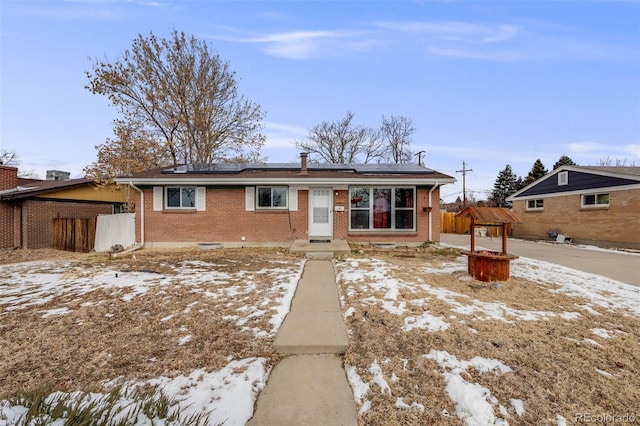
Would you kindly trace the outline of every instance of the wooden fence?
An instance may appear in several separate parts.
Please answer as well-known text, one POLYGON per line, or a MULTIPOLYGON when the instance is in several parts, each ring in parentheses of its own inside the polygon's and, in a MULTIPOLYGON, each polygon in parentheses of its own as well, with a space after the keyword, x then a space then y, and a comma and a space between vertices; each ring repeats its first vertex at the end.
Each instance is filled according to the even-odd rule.
MULTIPOLYGON (((440 233, 447 233, 464 234, 469 233, 471 221, 469 217, 457 216, 457 212, 440 212, 440 233)), ((502 235, 501 226, 500 224, 489 224, 485 227, 481 224, 476 223, 476 232, 478 232, 478 228, 486 228, 486 236, 496 237, 502 235)))
POLYGON ((96 226, 96 218, 53 218, 53 249, 78 252, 88 252, 92 250, 94 246, 96 226))

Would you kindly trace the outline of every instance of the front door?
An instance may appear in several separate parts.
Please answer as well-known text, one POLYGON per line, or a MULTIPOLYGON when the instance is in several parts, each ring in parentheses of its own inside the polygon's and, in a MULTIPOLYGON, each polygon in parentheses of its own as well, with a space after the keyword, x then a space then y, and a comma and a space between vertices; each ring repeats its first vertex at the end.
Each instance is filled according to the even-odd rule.
POLYGON ((333 221, 332 188, 309 188, 309 240, 331 240, 333 236, 333 221))

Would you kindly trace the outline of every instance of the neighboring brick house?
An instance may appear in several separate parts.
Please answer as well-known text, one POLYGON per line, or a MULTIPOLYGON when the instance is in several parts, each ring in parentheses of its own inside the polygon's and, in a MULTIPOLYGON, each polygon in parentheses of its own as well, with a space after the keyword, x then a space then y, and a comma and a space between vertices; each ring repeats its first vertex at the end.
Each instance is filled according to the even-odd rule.
POLYGON ((404 164, 322 165, 307 165, 306 155, 301 155, 301 163, 233 164, 218 164, 195 167, 191 165, 160 169, 116 179, 116 183, 129 184, 137 191, 136 206, 136 240, 147 246, 166 246, 193 245, 204 242, 216 242, 231 246, 272 243, 282 244, 298 240, 323 240, 343 239, 352 242, 375 242, 418 243, 439 240, 439 189, 441 185, 455 182, 454 178, 424 167, 404 164))
MULTIPOLYGON (((101 214, 111 214, 121 209, 126 199, 124 190, 97 189, 93 181, 86 179, 72 179, 46 180, 22 179, 17 176, 17 168, 0 164, 0 248, 51 248, 53 239, 52 230, 53 218, 94 218, 101 214)), ((51 179, 57 179, 55 173, 51 179)))
POLYGON ((506 199, 513 203, 513 211, 524 223, 514 225, 513 236, 523 238, 547 238, 548 231, 555 231, 572 237, 574 242, 640 248, 640 167, 592 167, 562 166, 517 192, 506 199))

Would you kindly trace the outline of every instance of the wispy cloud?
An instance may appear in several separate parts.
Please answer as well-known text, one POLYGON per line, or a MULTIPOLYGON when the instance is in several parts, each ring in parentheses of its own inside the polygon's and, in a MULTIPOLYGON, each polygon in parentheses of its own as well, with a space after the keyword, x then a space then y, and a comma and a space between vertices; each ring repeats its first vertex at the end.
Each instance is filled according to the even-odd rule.
POLYGON ((588 161, 599 160, 613 157, 616 159, 628 159, 631 161, 636 161, 640 159, 640 144, 628 144, 624 145, 620 144, 607 144, 588 141, 576 142, 568 144, 569 150, 572 155, 583 158, 588 161))
POLYGON ((388 22, 375 22, 372 26, 400 33, 409 33, 433 40, 442 40, 460 42, 475 44, 484 44, 502 42, 511 40, 519 34, 520 27, 515 25, 501 24, 479 24, 464 22, 413 22, 392 21, 388 22))
POLYGON ((331 56, 344 56, 359 52, 378 52, 382 49, 404 49, 435 57, 442 57, 501 62, 515 62, 557 60, 582 60, 593 61, 626 60, 638 56, 633 48, 582 38, 576 29, 563 28, 537 21, 529 21, 521 23, 480 23, 456 21, 376 21, 369 23, 360 23, 346 29, 324 29, 281 31, 270 33, 247 32, 236 28, 223 28, 221 34, 209 36, 213 39, 241 43, 257 44, 264 53, 281 58, 305 60, 331 56))
POLYGON ((332 30, 315 30, 283 32, 268 34, 251 34, 228 28, 230 35, 208 35, 209 38, 231 42, 256 44, 260 45, 262 51, 270 55, 290 59, 311 59, 318 56, 335 55, 345 50, 348 40, 357 38, 358 33, 352 31, 332 30))
POLYGON ((266 144, 266 148, 286 148, 290 149, 295 147, 295 139, 304 139, 308 133, 307 129, 297 126, 273 122, 266 122, 264 131, 263 132, 267 139, 266 144))

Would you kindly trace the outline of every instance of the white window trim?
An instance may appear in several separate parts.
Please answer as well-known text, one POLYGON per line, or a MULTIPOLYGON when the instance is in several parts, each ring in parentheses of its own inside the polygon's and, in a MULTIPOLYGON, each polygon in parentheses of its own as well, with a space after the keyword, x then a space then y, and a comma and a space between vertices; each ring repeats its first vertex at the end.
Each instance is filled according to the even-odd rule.
POLYGON ((267 185, 255 186, 255 210, 289 210, 289 189, 287 186, 275 185, 269 186, 267 185), (259 190, 264 188, 269 188, 273 191, 274 188, 280 188, 285 190, 285 206, 259 206, 259 190))
POLYGON ((569 184, 568 177, 568 171, 563 171, 558 173, 558 186, 565 186, 569 184))
POLYGON ((528 211, 540 211, 544 210, 544 199, 528 199, 527 201, 526 199, 525 210, 528 211), (530 201, 535 201, 533 202, 542 201, 543 206, 539 207, 530 207, 529 204, 530 201))
POLYGON ((611 196, 609 192, 601 192, 597 193, 590 193, 581 195, 581 209, 599 209, 608 208, 610 205, 610 198, 611 196), (607 194, 609 200, 606 204, 602 203, 597 203, 598 196, 607 194), (596 204, 585 204, 585 197, 589 196, 595 196, 596 204))
MULTIPOLYGON (((164 197, 164 203, 163 207, 167 210, 197 210, 198 204, 198 187, 186 185, 187 186, 179 186, 172 185, 164 187, 163 193, 164 197), (180 206, 178 207, 172 206, 168 206, 168 197, 167 193, 169 189, 174 189, 179 188, 182 192, 182 189, 187 188, 194 188, 194 194, 195 198, 193 207, 184 207, 180 206)), ((182 203, 182 195, 180 199, 182 203)))
POLYGON ((417 187, 413 186, 379 186, 355 185, 348 188, 348 203, 349 207, 348 226, 349 232, 366 232, 387 233, 410 232, 416 232, 417 228, 417 187), (372 194, 375 189, 392 189, 391 224, 395 227, 389 228, 374 228, 371 201, 372 194), (358 210, 365 210, 365 208, 352 208, 350 199, 351 195, 351 188, 368 188, 370 192, 369 221, 369 228, 352 228, 351 217, 351 213, 353 209, 358 210), (395 193, 395 189, 412 189, 414 198, 413 202, 414 206, 411 208, 396 208, 402 211, 407 210, 413 210, 413 228, 395 228, 396 216, 396 209, 394 201, 395 193))

